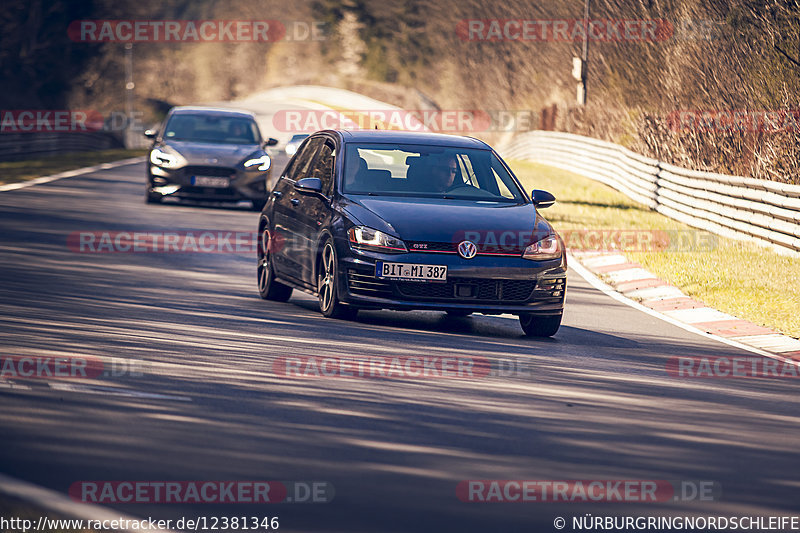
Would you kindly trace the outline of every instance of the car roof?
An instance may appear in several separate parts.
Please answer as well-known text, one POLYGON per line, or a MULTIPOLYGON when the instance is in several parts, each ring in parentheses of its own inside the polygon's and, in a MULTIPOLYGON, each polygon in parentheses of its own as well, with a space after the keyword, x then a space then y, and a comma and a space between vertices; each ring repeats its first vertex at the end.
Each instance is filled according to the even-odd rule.
POLYGON ((242 116, 250 118, 255 118, 253 113, 245 110, 197 106, 177 106, 172 108, 170 112, 173 114, 201 114, 221 116, 242 116))
POLYGON ((345 143, 376 143, 399 144, 417 144, 433 146, 441 146, 465 148, 491 149, 488 145, 482 141, 471 137, 425 132, 417 132, 394 130, 335 130, 345 143))

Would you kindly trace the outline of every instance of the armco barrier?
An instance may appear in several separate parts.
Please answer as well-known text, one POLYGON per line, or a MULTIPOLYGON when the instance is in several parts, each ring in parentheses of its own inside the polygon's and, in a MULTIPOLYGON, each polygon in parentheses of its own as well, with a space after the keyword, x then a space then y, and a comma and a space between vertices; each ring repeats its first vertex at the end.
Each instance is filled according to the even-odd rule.
POLYGON ((44 132, 4 133, 0 134, 0 161, 11 161, 28 159, 70 152, 77 152, 125 148, 134 149, 148 147, 150 142, 139 132, 131 132, 126 143, 125 132, 99 132, 44 132))
POLYGON ((619 145, 586 137, 561 132, 532 131, 517 136, 500 150, 504 158, 535 161, 576 173, 611 186, 634 200, 676 220, 730 238, 751 240, 770 245, 781 251, 800 252, 800 186, 769 181, 685 169, 637 154, 619 145))

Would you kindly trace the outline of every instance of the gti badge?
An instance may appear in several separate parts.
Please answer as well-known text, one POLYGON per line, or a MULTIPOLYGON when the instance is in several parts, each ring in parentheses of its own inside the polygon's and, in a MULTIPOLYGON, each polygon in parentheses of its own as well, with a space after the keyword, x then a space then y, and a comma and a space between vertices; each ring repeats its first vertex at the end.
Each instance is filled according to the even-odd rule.
POLYGON ((473 242, 465 240, 458 244, 458 252, 461 257, 465 259, 470 259, 476 256, 477 252, 477 246, 473 242))

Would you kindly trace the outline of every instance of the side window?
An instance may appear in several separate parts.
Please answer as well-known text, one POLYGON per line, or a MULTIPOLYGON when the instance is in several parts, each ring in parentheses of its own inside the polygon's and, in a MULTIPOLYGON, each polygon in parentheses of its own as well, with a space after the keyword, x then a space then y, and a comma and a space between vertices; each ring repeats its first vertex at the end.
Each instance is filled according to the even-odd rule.
POLYGON ((313 138, 304 144, 300 152, 296 154, 294 162, 287 175, 289 179, 296 181, 305 177, 309 177, 309 167, 312 162, 320 144, 323 142, 323 138, 313 138))
POLYGON ((336 156, 334 147, 329 140, 320 149, 318 155, 315 160, 313 167, 307 176, 318 178, 322 181, 322 193, 328 195, 330 191, 332 181, 335 157, 336 156))

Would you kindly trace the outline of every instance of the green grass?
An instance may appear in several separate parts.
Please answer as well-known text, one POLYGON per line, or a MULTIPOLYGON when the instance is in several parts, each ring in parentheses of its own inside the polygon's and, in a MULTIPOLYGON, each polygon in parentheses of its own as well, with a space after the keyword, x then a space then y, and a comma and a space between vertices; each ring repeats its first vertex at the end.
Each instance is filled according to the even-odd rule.
POLYGON ((68 153, 28 160, 18 161, 0 162, 0 184, 14 183, 75 169, 147 154, 147 150, 131 150, 117 149, 97 151, 68 153))
MULTIPOLYGON (((623 254, 666 281, 678 287, 685 293, 719 310, 795 337, 800 337, 800 258, 785 256, 755 244, 713 236, 716 245, 682 251, 628 251, 623 254)), ((533 188, 548 190, 556 196, 558 203, 542 212, 558 231, 573 229, 594 229, 683 230, 695 235, 703 232, 668 218, 633 201, 610 187, 575 174, 548 166, 519 161, 510 161, 512 167, 529 192, 533 188)))

